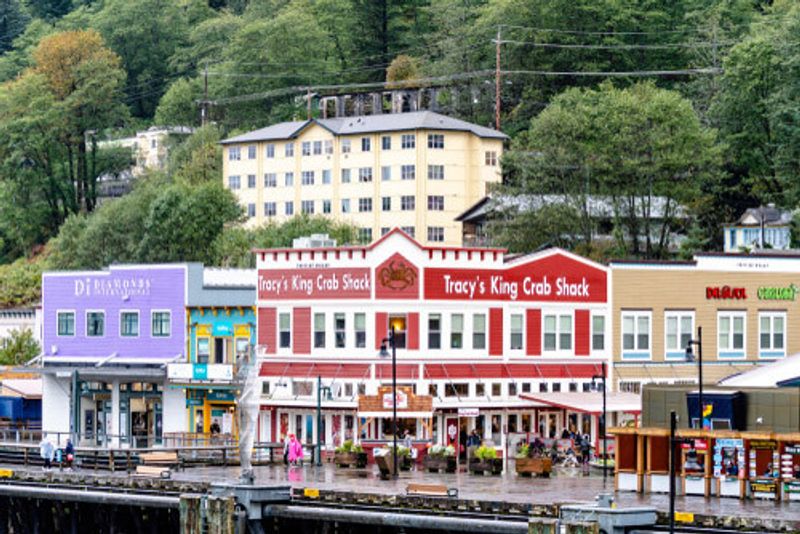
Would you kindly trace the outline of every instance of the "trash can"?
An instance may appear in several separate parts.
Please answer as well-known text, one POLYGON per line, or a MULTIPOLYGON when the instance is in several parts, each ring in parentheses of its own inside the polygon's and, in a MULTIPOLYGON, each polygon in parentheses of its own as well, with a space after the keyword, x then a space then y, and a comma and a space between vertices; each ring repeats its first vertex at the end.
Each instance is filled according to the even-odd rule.
POLYGON ((373 452, 373 456, 379 469, 381 478, 384 479, 390 479, 394 474, 394 462, 393 455, 389 448, 376 448, 373 452))

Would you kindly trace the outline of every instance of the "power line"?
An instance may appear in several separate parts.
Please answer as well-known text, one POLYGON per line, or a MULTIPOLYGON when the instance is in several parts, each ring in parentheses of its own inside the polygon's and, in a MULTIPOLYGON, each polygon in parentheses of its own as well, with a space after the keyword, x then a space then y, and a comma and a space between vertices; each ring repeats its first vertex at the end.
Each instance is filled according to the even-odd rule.
POLYGON ((724 73, 721 68, 708 67, 706 68, 695 68, 668 70, 651 70, 629 71, 554 71, 532 70, 508 70, 502 71, 503 74, 522 75, 556 76, 597 77, 637 77, 660 76, 707 74, 715 75, 724 73))
POLYGON ((541 48, 570 49, 588 49, 611 50, 619 49, 626 50, 641 50, 654 49, 665 50, 679 48, 685 48, 689 49, 698 48, 712 48, 729 43, 707 43, 709 42, 695 43, 651 44, 616 44, 612 45, 594 44, 572 44, 550 43, 542 43, 529 41, 501 40, 500 44, 509 44, 529 46, 541 48))
POLYGON ((615 30, 601 31, 568 30, 549 28, 535 27, 506 24, 498 25, 504 28, 521 29, 532 31, 557 34, 578 35, 612 36, 615 35, 651 35, 674 34, 699 33, 709 30, 706 28, 688 28, 680 30, 671 30, 635 31, 613 31, 615 30))

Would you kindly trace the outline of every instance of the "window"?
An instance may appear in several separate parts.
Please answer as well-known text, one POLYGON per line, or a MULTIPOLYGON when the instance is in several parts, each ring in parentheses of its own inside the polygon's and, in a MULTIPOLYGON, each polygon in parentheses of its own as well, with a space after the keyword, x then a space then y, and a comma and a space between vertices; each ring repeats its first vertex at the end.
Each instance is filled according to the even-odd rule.
POLYGON ((559 383, 553 383, 552 387, 552 391, 555 393, 560 392, 561 390, 561 384, 559 383))
POLYGON ((325 214, 330 214, 331 212, 331 200, 327 199, 326 199, 322 201, 322 212, 325 214))
POLYGON ((228 150, 228 155, 229 161, 237 161, 241 160, 241 151, 240 147, 229 147, 228 150))
POLYGON ((274 158, 275 156, 275 145, 273 144, 268 144, 267 143, 265 152, 266 158, 274 158))
POLYGON ((441 314, 430 314, 428 320, 428 349, 441 349, 441 314))
POLYGON ((381 177, 382 181, 387 181, 391 180, 391 166, 382 166, 381 171, 381 177))
POLYGON ((285 215, 290 216, 294 214, 293 203, 292 201, 288 201, 284 203, 284 207, 285 215))
POLYGON ((412 195, 405 195, 401 197, 401 211, 413 211, 415 208, 415 197, 412 195))
POLYGON ((265 202, 264 205, 264 216, 269 217, 271 217, 276 216, 277 212, 276 202, 265 202))
POLYGON ((428 149, 444 149, 444 134, 428 134, 428 149))
POLYGON ((341 202, 341 212, 344 213, 350 213, 350 199, 342 199, 341 202))
POLYGON ((139 312, 121 312, 120 321, 120 336, 125 337, 137 337, 139 334, 139 312))
POLYGON ((498 397, 502 396, 502 384, 500 383, 492 383, 491 386, 491 396, 494 397, 498 397))
POLYGON ((341 142, 341 153, 343 154, 347 154, 351 152, 351 141, 348 139, 343 139, 341 142))
POLYGON ((592 317, 592 351, 600 351, 605 349, 605 345, 604 341, 605 337, 605 317, 603 316, 596 315, 592 317))
POLYGON ((485 314, 473 314, 473 349, 486 349, 486 318, 485 314))
POLYGON ((415 180, 415 165, 401 165, 401 180, 415 180))
POLYGON ((327 169, 322 171, 322 184, 324 185, 331 184, 331 170, 327 169))
POLYGON ((405 315, 390 315, 388 318, 388 325, 394 332, 395 347, 399 348, 406 348, 406 341, 407 323, 405 315))
POLYGON ((350 183, 351 179, 351 170, 349 169, 342 169, 341 172, 341 183, 350 183))
POLYGON ((578 384, 575 382, 570 382, 568 385, 568 391, 571 392, 577 392, 578 390, 578 384))
POLYGON ((57 336, 75 336, 75 312, 57 312, 57 336))
POLYGON ((303 142, 302 143, 302 155, 305 156, 310 156, 311 154, 311 142, 305 141, 303 142))
POLYGON ((650 312, 624 312, 622 315, 622 344, 623 358, 650 358, 650 332, 651 316, 650 312))
POLYGON ((477 383, 475 386, 475 396, 477 397, 481 397, 485 396, 485 384, 481 383, 477 383))
POLYGON ((761 313, 759 316, 759 357, 781 357, 785 356, 785 313, 761 313))
POLYGON ((251 160, 256 158, 256 146, 254 145, 249 145, 248 148, 248 159, 252 159, 251 160))
POLYGON ((372 241, 372 228, 361 227, 363 228, 359 228, 359 241, 362 243, 368 243, 372 241))
POLYGON ((233 190, 237 190, 241 188, 241 183, 240 176, 236 175, 232 175, 230 176, 229 177, 229 189, 233 190))
POLYGON ((210 339, 207 337, 197 337, 197 363, 208 363, 210 360, 210 339))
POLYGON ((428 180, 444 180, 444 165, 428 165, 428 180))
POLYGON ((382 197, 382 211, 390 211, 391 209, 391 197, 382 197))
POLYGON ((293 157, 294 155, 294 144, 293 142, 289 142, 284 145, 284 151, 285 157, 293 157))
POLYGON ((363 167, 359 169, 359 182, 365 183, 367 182, 371 182, 373 177, 372 172, 372 167, 363 167))
POLYGON ((247 178, 247 187, 251 189, 256 187, 256 176, 254 175, 248 175, 247 178))
POLYGON ((401 137, 401 149, 411 149, 415 148, 415 134, 403 134, 401 137))
POLYGON ((401 230, 413 238, 415 237, 415 227, 413 226, 403 226, 402 225, 401 230))
POLYGON ((391 136, 383 136, 382 139, 382 149, 385 150, 390 150, 391 148, 391 136))
POLYGON ((524 384, 523 382, 521 388, 523 393, 530 393, 531 391, 531 383, 529 382, 525 382, 524 384))
POLYGON ((427 235, 428 241, 435 242, 444 242, 444 227, 427 227, 427 235))
POLYGON ((87 312, 86 317, 86 335, 89 337, 102 337, 104 334, 104 312, 95 311, 93 312, 87 312))
POLYGON ((436 397, 438 397, 438 385, 434 383, 429 383, 428 388, 428 392, 429 396, 436 397))
POLYGON ((287 186, 293 186, 294 184, 294 176, 293 172, 286 172, 284 176, 284 185, 287 186))
POLYGON ((301 201, 301 213, 306 214, 314 214, 314 201, 312 200, 303 200, 305 201, 301 201))
POLYGON ((522 314, 510 314, 510 350, 521 350, 523 347, 523 318, 522 314))
POLYGON ((460 398, 464 397, 468 397, 469 383, 448 383, 445 388, 445 397, 456 397, 460 398))
POLYGON ((325 313, 314 313, 314 348, 325 348, 325 313))
POLYGON ((367 197, 359 198, 359 212, 372 212, 372 198, 367 197))
POLYGON ((247 213, 249 218, 255 217, 256 213, 256 208, 254 203, 248 203, 247 208, 247 213))
POLYGON ((277 187, 277 173, 266 173, 264 176, 264 188, 272 188, 277 187))
POLYGON ((344 348, 346 345, 346 319, 344 313, 334 313, 334 324, 335 346, 337 348, 344 348))
MULTIPOLYGON (((296 397, 308 397, 313 395, 314 387, 313 383, 310 381, 302 381, 292 380, 292 395, 296 397)), ((298 415, 298 420, 300 417, 298 415)))
POLYGON ((289 313, 279 313, 279 348, 290 348, 291 344, 291 319, 289 313))
POLYGON ((718 358, 737 358, 745 356, 745 323, 746 315, 742 312, 720 312, 718 315, 718 358))
POLYGON ((497 153, 494 151, 486 151, 485 154, 485 164, 488 166, 496 166, 497 164, 497 153))
POLYGON ((364 152, 369 152, 371 149, 371 139, 368 137, 362 137, 361 140, 361 150, 364 152))
POLYGON ((331 140, 325 140, 324 143, 324 154, 329 155, 333 154, 333 141, 331 140))
POLYGON ((572 346, 572 315, 544 315, 544 351, 558 351, 571 350, 572 346))
POLYGON ((322 153, 322 141, 320 140, 316 140, 318 141, 313 141, 313 154, 316 155, 321 155, 322 153))
MULTIPOLYGON (((352 397, 353 395, 353 384, 348 382, 344 384, 344 396, 347 397, 352 397)), ((352 429, 352 422, 348 425, 346 423, 346 428, 348 428, 352 429)), ((351 419, 352 420, 352 416, 349 416, 351 419)))
POLYGON ((262 395, 267 396, 271 395, 270 394, 270 382, 266 381, 265 381, 263 382, 262 383, 262 395))
POLYGON ((665 358, 685 359, 685 350, 692 338, 694 313, 665 312, 665 358))
POLYGON ((509 383, 508 386, 508 396, 516 396, 517 394, 517 384, 515 383, 509 383))
POLYGON ((301 181, 302 185, 314 185, 314 171, 302 171, 301 174, 301 181))
POLYGON ((366 348, 366 313, 355 313, 354 316, 355 342, 356 348, 366 348))
POLYGON ((451 342, 450 344, 451 348, 458 349, 463 348, 463 314, 452 314, 451 317, 451 337, 450 335, 451 342))
POLYGON ((543 382, 539 384, 539 392, 548 392, 548 384, 545 382, 543 382))
POLYGON ((155 312, 152 312, 151 321, 152 325, 151 334, 154 337, 169 337, 171 334, 171 315, 169 311, 159 311, 155 312))
POLYGON ((428 211, 444 211, 444 196, 436 195, 428 195, 428 211))
POLYGON ((383 236, 389 233, 390 229, 389 227, 381 227, 381 236, 383 236))

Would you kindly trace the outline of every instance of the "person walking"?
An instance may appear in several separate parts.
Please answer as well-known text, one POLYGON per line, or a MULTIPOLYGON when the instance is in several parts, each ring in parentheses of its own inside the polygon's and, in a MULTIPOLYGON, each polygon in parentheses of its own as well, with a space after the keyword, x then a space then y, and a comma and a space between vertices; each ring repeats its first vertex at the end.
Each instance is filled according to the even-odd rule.
POLYGON ((68 438, 66 443, 65 450, 65 459, 67 466, 67 470, 72 471, 72 467, 74 459, 74 455, 75 451, 74 446, 70 439, 68 438))
POLYGON ((289 463, 292 465, 301 465, 303 457, 303 453, 302 444, 299 442, 294 434, 290 434, 290 442, 288 456, 289 463))
POLYGON ((286 435, 284 439, 283 454, 284 464, 287 465, 289 464, 289 460, 288 460, 290 448, 291 448, 291 435, 286 435))
POLYGON ((44 461, 43 470, 47 470, 51 469, 55 450, 53 445, 47 438, 43 437, 43 438, 39 445, 40 447, 40 455, 44 461))

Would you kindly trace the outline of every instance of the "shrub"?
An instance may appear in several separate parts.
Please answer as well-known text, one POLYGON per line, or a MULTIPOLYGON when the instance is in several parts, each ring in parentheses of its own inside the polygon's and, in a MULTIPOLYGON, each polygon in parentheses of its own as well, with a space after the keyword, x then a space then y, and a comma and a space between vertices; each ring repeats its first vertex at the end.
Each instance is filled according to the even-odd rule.
POLYGON ((481 445, 477 448, 475 452, 475 457, 482 461, 491 460, 497 458, 497 453, 494 447, 490 447, 481 445))
POLYGON ((432 445, 428 451, 428 455, 435 458, 442 458, 451 457, 455 456, 455 448, 450 445, 446 446, 438 445, 432 445))
POLYGON ((516 458, 525 458, 529 457, 530 453, 530 446, 527 444, 523 444, 519 449, 516 454, 516 458))
POLYGON ((354 445, 353 440, 346 440, 341 446, 336 448, 335 451, 337 453, 364 453, 362 445, 354 445))

